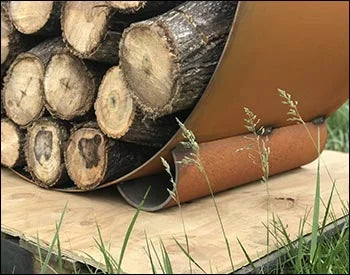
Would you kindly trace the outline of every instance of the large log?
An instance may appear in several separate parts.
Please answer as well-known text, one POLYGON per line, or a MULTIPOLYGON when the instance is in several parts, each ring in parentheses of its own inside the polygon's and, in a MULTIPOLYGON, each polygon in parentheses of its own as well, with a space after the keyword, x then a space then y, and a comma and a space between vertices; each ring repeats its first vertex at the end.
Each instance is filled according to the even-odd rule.
POLYGON ((139 112, 130 93, 125 84, 119 67, 116 66, 109 69, 105 75, 100 85, 97 99, 95 103, 95 111, 98 124, 103 133, 112 138, 120 139, 128 142, 155 147, 162 147, 174 134, 178 128, 177 124, 174 117, 166 117, 156 120, 148 119, 144 119, 144 115, 139 112))
POLYGON ((61 20, 62 34, 64 40, 72 53, 82 58, 113 64, 118 64, 118 52, 119 42, 121 37, 120 33, 124 28, 128 26, 133 22, 143 20, 150 17, 158 15, 178 5, 182 1, 151 1, 147 4, 143 4, 135 14, 128 15, 117 12, 121 10, 121 6, 127 7, 126 2, 122 1, 118 4, 119 8, 115 10, 112 6, 116 6, 115 3, 111 5, 103 1, 67 1, 62 11, 61 20))
POLYGON ((50 36, 54 36, 59 34, 61 30, 60 27, 60 14, 63 3, 63 1, 9 1, 9 15, 11 20, 18 31, 24 34, 28 34, 50 36))
POLYGON ((25 162, 24 159, 24 150, 23 152, 25 132, 22 130, 15 124, 9 119, 5 118, 6 119, 1 119, 1 164, 7 167, 13 168, 16 167, 23 166, 25 162))
POLYGON ((41 186, 46 188, 54 186, 58 186, 65 184, 69 181, 63 159, 63 154, 65 146, 69 136, 69 130, 66 125, 64 125, 58 121, 48 118, 44 118, 35 122, 28 130, 26 138, 25 153, 27 164, 27 169, 36 183, 41 186))
POLYGON ((45 106, 52 116, 65 120, 74 120, 82 118, 85 115, 91 110, 96 97, 98 87, 103 75, 106 71, 105 67, 99 65, 94 63, 84 61, 73 55, 66 48, 60 52, 52 56, 47 66, 44 78, 44 84, 45 106))
POLYGON ((2 99, 7 116, 13 120, 17 124, 23 127, 27 127, 31 123, 41 117, 44 113, 43 81, 45 68, 50 58, 55 52, 63 49, 64 45, 60 38, 56 38, 45 41, 29 51, 21 54, 15 59, 8 70, 7 74, 4 79, 4 85, 2 93, 2 99))
POLYGON ((150 157, 153 152, 133 144, 130 144, 120 141, 109 139, 94 125, 85 125, 85 126, 77 128, 71 134, 65 155, 65 161, 68 173, 70 177, 78 188, 87 190, 91 190, 107 181, 117 178, 133 170, 146 161, 150 157))
POLYGON ((133 24, 123 32, 119 55, 121 68, 125 77, 128 86, 143 111, 153 117, 157 117, 193 107, 206 87, 216 67, 223 50, 232 22, 237 3, 232 1, 189 1, 162 15, 145 21, 133 24))

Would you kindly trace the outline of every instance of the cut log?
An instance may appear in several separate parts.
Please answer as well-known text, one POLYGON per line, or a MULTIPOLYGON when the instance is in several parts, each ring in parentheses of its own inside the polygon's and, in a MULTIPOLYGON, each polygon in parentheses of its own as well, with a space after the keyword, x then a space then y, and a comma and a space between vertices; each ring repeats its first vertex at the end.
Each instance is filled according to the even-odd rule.
POLYGON ((64 148, 69 136, 68 128, 60 122, 48 118, 44 118, 35 122, 28 130, 26 140, 25 153, 27 164, 27 169, 30 173, 34 181, 39 185, 46 188, 54 186, 58 186, 66 183, 70 180, 67 175, 63 159, 64 148))
POLYGON ((84 127, 74 131, 69 139, 69 143, 65 152, 65 161, 68 173, 70 177, 78 188, 88 190, 93 189, 107 181, 120 177, 136 168, 145 162, 151 155, 149 151, 145 150, 141 147, 123 142, 109 139, 97 128, 93 127, 84 127))
POLYGON ((23 166, 25 164, 23 146, 24 148, 24 139, 25 135, 23 130, 22 130, 9 119, 1 119, 1 164, 7 167, 11 168, 23 166))
POLYGON ((193 107, 205 89, 216 67, 224 47, 232 22, 237 3, 230 1, 189 1, 162 15, 145 21, 133 24, 123 32, 119 55, 121 68, 125 77, 126 82, 137 102, 143 111, 154 118, 193 107))
MULTIPOLYGON (((113 64, 118 64, 118 52, 120 37, 120 33, 124 28, 128 26, 133 22, 142 20, 162 13, 178 5, 181 1, 150 1, 145 6, 143 3, 137 13, 131 15, 127 14, 116 13, 117 9, 111 7, 117 5, 115 0, 112 6, 104 1, 67 1, 63 9, 61 17, 62 34, 65 42, 74 55, 77 55, 78 57, 113 64)), ((119 7, 124 6, 125 7, 130 6, 131 1, 120 1, 119 7)), ((134 1, 138 3, 143 1, 134 1)))
POLYGON ((106 1, 107 4, 111 7, 115 9, 119 12, 124 13, 134 13, 143 8, 145 5, 147 1, 106 1))
POLYGON ((9 18, 7 10, 7 5, 2 3, 1 4, 1 79, 8 68, 18 54, 28 49, 32 46, 34 41, 30 41, 29 39, 25 39, 13 26, 9 18))
POLYGON ((157 120, 145 119, 143 115, 137 110, 132 97, 125 84, 119 67, 116 66, 109 69, 105 75, 100 85, 97 99, 95 103, 95 110, 97 121, 101 130, 108 136, 112 138, 117 138, 128 142, 155 147, 162 147, 174 134, 178 128, 177 124, 174 117, 165 117, 157 120))
POLYGON ((65 120, 72 120, 81 118, 91 110, 96 97, 98 87, 103 74, 106 70, 103 67, 83 61, 77 57, 73 55, 66 49, 59 53, 53 55, 47 66, 44 78, 44 85, 45 105, 48 111, 55 117, 65 120))
MULTIPOLYGON (((112 8, 108 7, 103 1, 67 1, 62 9, 61 22, 64 40, 72 53, 82 58, 88 58, 93 55, 100 46, 102 42, 105 38, 108 30, 108 22, 113 12, 112 8)), ((114 49, 110 52, 115 56, 115 52, 118 47, 119 39, 115 44, 114 49)))
POLYGON ((43 83, 45 67, 52 54, 53 54, 58 50, 62 50, 64 46, 63 42, 58 38, 45 41, 29 51, 21 54, 15 59, 8 70, 7 74, 4 79, 4 84, 2 96, 4 106, 7 116, 17 124, 23 127, 27 127, 32 122, 40 118, 44 114, 43 83))
POLYGON ((9 1, 9 15, 11 20, 18 31, 24 34, 29 34, 50 36, 54 36, 59 34, 61 30, 60 27, 60 14, 63 3, 63 1, 9 1))

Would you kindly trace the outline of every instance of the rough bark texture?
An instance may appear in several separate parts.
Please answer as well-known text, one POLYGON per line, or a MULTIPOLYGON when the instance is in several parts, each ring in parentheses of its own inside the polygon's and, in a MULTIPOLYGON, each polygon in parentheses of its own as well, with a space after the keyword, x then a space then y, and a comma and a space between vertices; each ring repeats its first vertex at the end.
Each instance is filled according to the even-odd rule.
POLYGON ((24 157, 24 144, 25 132, 22 130, 8 118, 3 118, 5 119, 1 119, 1 164, 7 167, 12 168, 17 167, 21 167, 25 164, 24 157))
MULTIPOLYGON (((26 26, 22 25, 19 25, 16 19, 17 16, 15 15, 16 11, 16 6, 13 4, 18 1, 9 1, 9 15, 11 20, 18 31, 27 34, 37 35, 44 36, 54 36, 59 35, 61 31, 60 24, 60 17, 61 11, 64 1, 47 1, 49 2, 53 2, 52 8, 50 13, 45 22, 40 28, 35 30, 30 26, 30 22, 27 22, 26 26)), ((36 2, 37 1, 30 1, 30 10, 24 12, 28 14, 28 16, 33 16, 33 10, 41 10, 41 5, 40 1, 36 2)), ((23 15, 20 15, 18 19, 23 20, 23 15)), ((34 18, 30 20, 36 20, 34 18)))
POLYGON ((43 42, 30 50, 28 52, 22 53, 13 61, 4 80, 4 84, 2 98, 4 106, 7 116, 20 126, 27 127, 34 121, 43 116, 45 110, 44 105, 43 80, 46 66, 51 56, 64 48, 64 44, 60 38, 55 38, 43 42))
POLYGON ((119 55, 121 68, 125 76, 127 84, 142 110, 150 116, 157 117, 193 107, 205 89, 216 67, 223 50, 232 22, 237 3, 230 1, 189 1, 160 16, 141 22, 133 24, 123 32, 119 55))
POLYGON ((25 153, 27 164, 26 170, 30 173, 35 183, 42 187, 48 188, 50 187, 67 185, 69 181, 68 175, 64 163, 64 156, 63 156, 67 141, 69 137, 69 125, 53 119, 51 118, 43 118, 36 122, 29 128, 26 138, 25 153))
POLYGON ((93 111, 91 110, 96 97, 98 87, 102 77, 106 70, 105 67, 93 62, 84 61, 71 54, 68 49, 64 49, 52 56, 47 66, 44 79, 44 83, 45 105, 52 116, 65 120, 82 120, 84 116, 93 111))
POLYGON ((124 175, 142 164, 155 152, 149 149, 120 141, 109 139, 103 135, 95 123, 81 124, 73 130, 65 154, 65 161, 69 176, 78 188, 87 190, 91 190, 104 183, 124 175))

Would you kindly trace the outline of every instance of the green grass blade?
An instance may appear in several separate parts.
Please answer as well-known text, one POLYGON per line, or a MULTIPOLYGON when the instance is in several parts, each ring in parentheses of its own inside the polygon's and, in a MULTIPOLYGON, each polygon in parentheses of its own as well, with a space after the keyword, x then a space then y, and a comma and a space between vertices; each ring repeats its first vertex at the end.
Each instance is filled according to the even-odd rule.
MULTIPOLYGON (((63 267, 62 258, 61 249, 59 235, 58 233, 57 238, 57 242, 58 258, 58 267, 59 273, 63 273, 63 267)), ((58 230, 58 226, 56 222, 56 231, 58 230)))
POLYGON ((153 250, 155 254, 159 265, 161 269, 163 274, 165 274, 165 271, 163 266, 161 262, 157 251, 156 250, 154 245, 152 241, 150 240, 151 245, 153 250))
POLYGON ((45 274, 47 270, 48 264, 52 254, 54 246, 58 237, 59 231, 61 227, 64 216, 66 211, 67 205, 67 203, 66 203, 60 218, 58 226, 56 228, 55 234, 53 239, 48 250, 45 260, 41 268, 40 274, 45 274))
POLYGON ((170 259, 167 251, 162 240, 160 238, 160 242, 162 254, 164 267, 166 274, 173 274, 173 271, 170 259))
POLYGON ((192 262, 204 273, 207 274, 207 273, 193 258, 179 242, 173 237, 174 240, 179 247, 182 251, 188 258, 192 262))
POLYGON ((150 249, 147 235, 146 231, 144 231, 146 241, 147 249, 147 254, 151 265, 152 271, 153 274, 157 274, 154 263, 153 262, 153 261, 150 249))
POLYGON ((245 256, 248 261, 249 265, 253 268, 254 274, 258 274, 259 273, 253 262, 249 256, 247 252, 242 244, 239 239, 238 237, 237 240, 245 256))
MULTIPOLYGON (((317 238, 319 227, 319 220, 320 200, 320 157, 319 155, 317 163, 317 172, 316 187, 314 203, 313 221, 312 228, 311 240, 310 259, 312 264, 315 260, 316 251, 317 245, 317 238)), ((320 131, 319 126, 318 129, 318 154, 320 155, 320 131)))
POLYGON ((39 236, 37 231, 37 249, 40 263, 40 267, 42 268, 43 262, 41 251, 40 245, 40 241, 39 236))
POLYGON ((107 253, 107 251, 104 244, 100 228, 96 222, 96 224, 98 233, 99 241, 101 242, 98 242, 94 237, 94 239, 104 258, 106 267, 107 269, 107 273, 111 273, 110 274, 114 273, 114 270, 107 253))
POLYGON ((150 190, 150 187, 149 187, 146 192, 143 198, 143 199, 137 208, 136 212, 127 230, 124 240, 120 255, 119 260, 117 273, 120 274, 122 261, 124 257, 125 251, 134 226, 136 222, 138 216, 140 212, 147 197, 150 190))

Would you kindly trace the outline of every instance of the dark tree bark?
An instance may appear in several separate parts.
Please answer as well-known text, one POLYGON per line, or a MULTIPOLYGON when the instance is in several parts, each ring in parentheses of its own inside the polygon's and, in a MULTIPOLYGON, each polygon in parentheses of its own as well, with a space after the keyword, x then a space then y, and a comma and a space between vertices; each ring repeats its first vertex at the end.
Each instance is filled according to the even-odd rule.
POLYGON ((141 107, 142 111, 155 118, 193 107, 205 89, 216 67, 223 50, 230 29, 237 3, 232 1, 189 1, 160 16, 141 22, 133 24, 123 32, 119 55, 121 68, 125 77, 128 87, 141 107))

